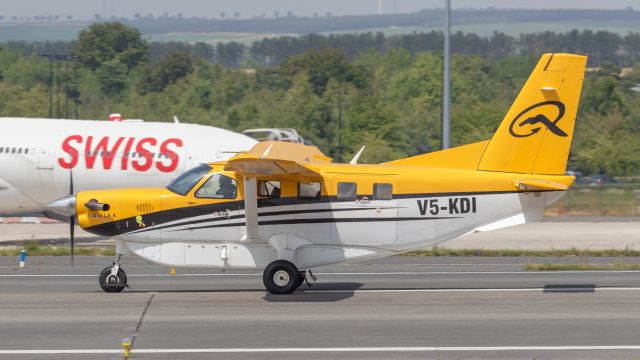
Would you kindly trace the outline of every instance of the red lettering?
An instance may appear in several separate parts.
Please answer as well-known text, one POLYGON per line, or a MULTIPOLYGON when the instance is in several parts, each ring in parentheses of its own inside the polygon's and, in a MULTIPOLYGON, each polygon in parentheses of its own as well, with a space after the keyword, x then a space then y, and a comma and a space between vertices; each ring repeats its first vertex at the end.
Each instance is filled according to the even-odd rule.
POLYGON ((111 149, 105 148, 105 151, 103 159, 103 166, 105 170, 107 170, 111 168, 113 161, 113 160, 116 156, 117 151, 124 139, 123 137, 120 137, 116 142, 111 149))
POLYGON ((151 167, 153 163, 151 153, 151 152, 143 146, 147 143, 154 147, 157 143, 157 140, 153 138, 142 138, 138 143, 136 147, 136 152, 145 159, 144 165, 138 160, 132 161, 132 166, 135 170, 142 171, 147 171, 151 167))
POLYGON ((91 146, 93 138, 92 136, 87 137, 85 160, 87 169, 92 169, 95 163, 96 157, 99 156, 102 158, 103 166, 104 170, 109 170, 111 167, 117 151, 124 139, 125 138, 120 137, 112 147, 113 148, 109 148, 109 137, 103 137, 98 143, 93 150, 91 146))
POLYGON ((78 161, 78 150, 70 145, 71 142, 74 141, 80 144, 82 143, 82 136, 78 135, 73 135, 68 137, 63 141, 62 146, 62 150, 71 156, 71 160, 67 161, 61 157, 58 158, 58 162, 61 167, 65 169, 72 169, 77 165, 78 161))
POLYGON ((169 149, 169 145, 173 144, 177 147, 182 147, 183 143, 181 139, 174 138, 170 138, 165 141, 161 144, 159 152, 164 159, 156 162, 156 166, 160 171, 165 172, 170 172, 174 171, 177 167, 179 162, 179 157, 177 153, 173 150, 169 149), (170 161, 169 165, 164 165, 163 161, 164 161, 167 157, 170 161))
POLYGON ((125 146, 121 162, 121 169, 123 170, 127 170, 128 168, 128 163, 130 151, 132 147, 133 141, 134 143, 135 138, 129 138, 125 146))
MULTIPOLYGON (((93 140, 93 136, 89 136, 88 135, 87 140, 85 147, 85 161, 87 169, 92 169, 95 162, 95 160, 97 153, 92 150, 91 145, 93 140)), ((106 140, 107 142, 109 138, 103 138, 101 142, 99 143, 97 147, 99 147, 102 142, 106 140)))
MULTIPOLYGON (((103 167, 106 171, 111 169, 118 150, 122 147, 122 157, 120 166, 121 170, 127 170, 131 159, 131 167, 138 171, 148 171, 154 164, 152 149, 158 144, 158 140, 150 137, 141 139, 134 147, 136 140, 133 136, 129 138, 120 137, 109 147, 110 137, 102 137, 94 147, 94 136, 87 136, 84 148, 86 169, 94 169, 97 157, 102 158, 103 167), (132 156, 132 152, 135 148, 135 156, 132 156)), ((183 148, 183 140, 176 138, 170 138, 159 144, 158 155, 155 165, 160 172, 172 172, 176 170, 179 164, 178 148, 183 148)), ((57 159, 60 166, 65 169, 71 169, 77 166, 80 159, 79 152, 75 145, 83 144, 83 137, 79 135, 71 135, 63 140, 62 149, 68 156, 63 155, 57 159)))

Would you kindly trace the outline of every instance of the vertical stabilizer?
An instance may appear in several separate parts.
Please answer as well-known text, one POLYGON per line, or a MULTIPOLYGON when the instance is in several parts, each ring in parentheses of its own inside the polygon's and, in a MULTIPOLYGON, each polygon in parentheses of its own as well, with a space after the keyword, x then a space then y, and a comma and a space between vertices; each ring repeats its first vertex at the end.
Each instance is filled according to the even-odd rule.
POLYGON ((568 54, 545 54, 538 63, 488 145, 480 161, 478 170, 520 173, 557 175, 565 173, 575 122, 587 58, 584 56, 568 54))

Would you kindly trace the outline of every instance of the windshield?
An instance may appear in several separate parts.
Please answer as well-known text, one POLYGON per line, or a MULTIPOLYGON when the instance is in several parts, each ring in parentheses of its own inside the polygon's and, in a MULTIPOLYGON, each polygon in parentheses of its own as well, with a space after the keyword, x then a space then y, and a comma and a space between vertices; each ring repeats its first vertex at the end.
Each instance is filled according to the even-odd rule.
POLYGON ((177 194, 181 195, 185 195, 199 182, 202 177, 208 173, 212 169, 208 166, 203 164, 196 167, 184 173, 172 181, 167 187, 167 189, 177 194))
POLYGON ((195 197, 200 198, 211 198, 232 199, 236 198, 237 192, 237 183, 234 179, 216 172, 195 192, 195 197))

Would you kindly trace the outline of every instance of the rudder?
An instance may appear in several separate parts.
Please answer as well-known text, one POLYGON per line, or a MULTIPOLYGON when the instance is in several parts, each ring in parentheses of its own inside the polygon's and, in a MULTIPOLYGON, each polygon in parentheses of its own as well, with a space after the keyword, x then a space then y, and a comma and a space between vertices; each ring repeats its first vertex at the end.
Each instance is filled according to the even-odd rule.
POLYGON ((587 57, 569 54, 544 54, 535 68, 489 143, 479 163, 478 170, 487 171, 556 175, 565 174, 575 122, 587 57))

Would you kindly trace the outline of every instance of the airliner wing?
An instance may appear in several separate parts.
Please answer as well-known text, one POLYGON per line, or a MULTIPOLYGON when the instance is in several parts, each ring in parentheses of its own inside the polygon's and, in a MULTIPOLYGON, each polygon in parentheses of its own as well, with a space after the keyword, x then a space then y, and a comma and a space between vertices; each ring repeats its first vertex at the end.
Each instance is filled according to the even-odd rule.
POLYGON ((224 170, 231 171, 235 171, 242 175, 253 177, 269 176, 276 179, 280 178, 284 179, 305 181, 320 180, 322 177, 318 171, 318 167, 331 162, 331 158, 327 157, 316 147, 285 142, 272 141, 257 143, 251 150, 240 154, 228 160, 224 170))

